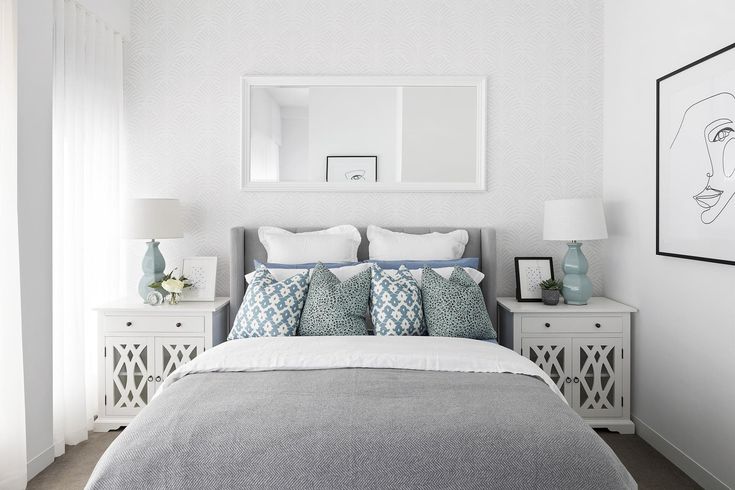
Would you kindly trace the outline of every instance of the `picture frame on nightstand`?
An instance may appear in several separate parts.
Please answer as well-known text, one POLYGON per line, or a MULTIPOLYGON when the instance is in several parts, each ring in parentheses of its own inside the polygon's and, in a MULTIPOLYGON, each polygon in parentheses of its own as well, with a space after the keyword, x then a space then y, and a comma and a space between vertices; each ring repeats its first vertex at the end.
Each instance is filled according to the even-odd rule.
POLYGON ((214 301, 215 297, 216 289, 217 256, 212 257, 188 257, 183 259, 182 266, 182 274, 193 286, 185 288, 180 301, 214 301))
POLYGON ((554 279, 553 261, 552 257, 515 257, 515 264, 516 290, 516 299, 520 302, 542 302, 542 297, 541 282, 549 278, 554 279))

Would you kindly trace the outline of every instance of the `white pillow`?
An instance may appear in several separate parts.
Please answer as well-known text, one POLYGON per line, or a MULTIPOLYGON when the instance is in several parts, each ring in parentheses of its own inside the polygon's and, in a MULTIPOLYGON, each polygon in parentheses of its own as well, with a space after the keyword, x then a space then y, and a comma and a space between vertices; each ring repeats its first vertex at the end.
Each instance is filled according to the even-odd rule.
MULTIPOLYGON (((477 285, 485 278, 483 273, 473 268, 465 267, 463 268, 477 285)), ((451 275, 455 267, 445 267, 443 268, 438 268, 432 269, 443 278, 448 279, 451 275)), ((420 287, 421 285, 422 273, 422 269, 409 270, 411 274, 417 282, 420 287)), ((383 271, 389 275, 394 277, 398 274, 398 270, 394 269, 384 269, 383 271)))
POLYGON ((319 231, 295 233, 276 227, 260 227, 258 231, 259 238, 266 250, 268 262, 291 264, 314 262, 357 262, 357 251, 361 241, 360 232, 353 225, 342 225, 319 231))
MULTIPOLYGON (((347 266, 336 268, 329 268, 330 271, 342 282, 350 278, 371 267, 371 263, 360 263, 355 265, 347 266)), ((277 281, 281 282, 297 274, 307 271, 309 269, 282 269, 272 268, 268 270, 274 278, 275 277, 277 281)), ((255 277, 255 271, 248 273, 245 277, 246 281, 249 285, 255 277)), ((312 268, 310 272, 314 272, 312 268)), ((437 269, 438 271, 443 269, 437 269)))
POLYGON ((372 225, 367 227, 367 237, 369 241, 369 258, 377 260, 452 260, 461 258, 469 238, 468 232, 464 230, 457 230, 447 233, 412 234, 395 232, 372 225))

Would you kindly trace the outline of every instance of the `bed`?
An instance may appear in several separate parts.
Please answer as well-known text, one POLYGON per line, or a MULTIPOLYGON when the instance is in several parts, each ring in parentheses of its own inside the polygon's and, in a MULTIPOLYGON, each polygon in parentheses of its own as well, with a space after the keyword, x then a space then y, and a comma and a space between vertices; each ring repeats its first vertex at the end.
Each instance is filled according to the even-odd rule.
MULTIPOLYGON (((552 381, 530 361, 496 344, 474 340, 433 337, 367 337, 283 337, 233 340, 216 347, 175 371, 165 382, 150 405, 137 416, 100 459, 88 483, 88 489, 137 488, 453 488, 636 488, 636 483, 612 451, 564 401, 552 381)), ((265 261, 265 252, 257 237, 257 228, 233 228, 231 236, 231 318, 238 311, 246 286, 244 275, 253 269, 253 259, 265 261)), ((494 229, 470 229, 465 256, 480 257, 483 296, 493 319, 496 309, 494 229)), ((441 228, 403 228, 408 234, 445 230, 441 228)), ((358 257, 367 258, 367 241, 363 238, 358 257)))

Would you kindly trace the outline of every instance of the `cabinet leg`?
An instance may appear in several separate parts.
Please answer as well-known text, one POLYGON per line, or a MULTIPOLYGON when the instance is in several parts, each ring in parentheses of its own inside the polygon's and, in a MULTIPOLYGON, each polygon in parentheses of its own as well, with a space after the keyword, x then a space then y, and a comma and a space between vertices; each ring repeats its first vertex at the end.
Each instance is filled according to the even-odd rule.
POLYGON ((102 422, 102 423, 95 422, 93 425, 93 432, 107 432, 121 428, 126 426, 126 424, 116 423, 111 422, 109 423, 102 422))

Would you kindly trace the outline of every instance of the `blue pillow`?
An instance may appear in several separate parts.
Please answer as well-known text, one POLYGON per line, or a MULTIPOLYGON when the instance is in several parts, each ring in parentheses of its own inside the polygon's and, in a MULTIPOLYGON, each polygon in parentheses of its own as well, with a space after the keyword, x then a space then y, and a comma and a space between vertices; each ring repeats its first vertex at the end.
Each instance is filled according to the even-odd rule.
MULTIPOLYGON (((262 263, 256 259, 254 261, 254 269, 257 270, 262 265, 269 269, 314 269, 318 263, 312 263, 288 264, 282 263, 269 263, 271 262, 262 263)), ((357 265, 359 262, 340 262, 336 263, 321 263, 326 268, 331 269, 357 265)))
POLYGON ((256 272, 254 280, 247 289, 243 301, 234 321, 233 326, 228 336, 228 340, 253 337, 290 336, 296 335, 302 311, 307 295, 309 284, 309 272, 303 272, 280 282, 265 268, 260 267, 256 272))
POLYGON ((401 266, 395 276, 386 273, 378 266, 373 266, 372 275, 370 300, 371 308, 371 316, 374 327, 375 335, 386 336, 399 335, 425 335, 425 330, 420 287, 410 272, 405 266, 401 266))
POLYGON ((475 257, 469 258, 465 258, 449 260, 389 260, 367 260, 366 262, 377 264, 380 268, 390 270, 395 269, 399 269, 402 264, 409 270, 416 270, 428 267, 434 269, 450 267, 457 267, 479 269, 479 258, 475 257))

